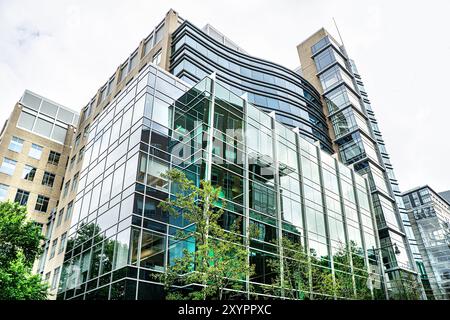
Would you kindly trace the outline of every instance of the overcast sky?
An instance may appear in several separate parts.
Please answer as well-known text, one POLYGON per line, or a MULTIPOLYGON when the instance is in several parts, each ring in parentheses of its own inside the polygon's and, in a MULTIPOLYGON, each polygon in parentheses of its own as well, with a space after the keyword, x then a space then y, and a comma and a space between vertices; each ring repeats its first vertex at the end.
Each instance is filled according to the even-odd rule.
POLYGON ((79 110, 87 103, 97 90, 159 22, 171 7, 200 28, 207 23, 211 24, 251 54, 291 68, 299 66, 296 45, 323 26, 336 35, 332 18, 336 19, 348 53, 354 59, 361 74, 377 117, 402 191, 421 185, 428 184, 437 191, 450 190, 450 150, 449 129, 450 103, 445 94, 449 92, 450 56, 450 0, 410 1, 363 1, 271 0, 175 1, 65 0, 43 1, 0 0, 0 120, 2 124, 26 88, 75 110, 79 110))

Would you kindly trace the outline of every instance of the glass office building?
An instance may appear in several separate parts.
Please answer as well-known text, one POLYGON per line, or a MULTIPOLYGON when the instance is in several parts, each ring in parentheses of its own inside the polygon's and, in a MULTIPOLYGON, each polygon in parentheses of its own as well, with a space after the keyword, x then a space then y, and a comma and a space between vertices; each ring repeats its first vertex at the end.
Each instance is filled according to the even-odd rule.
POLYGON ((427 277, 423 280, 426 293, 429 299, 450 299, 450 203, 444 198, 428 186, 422 186, 403 193, 403 200, 412 225, 412 229, 417 240, 419 249, 427 272, 427 277))
POLYGON ((255 225, 260 232, 252 237, 241 229, 249 255, 249 262, 255 265, 255 272, 246 283, 246 290, 232 295, 241 298, 259 299, 274 296, 266 289, 277 273, 270 262, 283 256, 282 238, 288 238, 306 253, 304 285, 301 296, 305 299, 385 299, 383 270, 380 266, 379 243, 374 220, 368 181, 304 138, 297 127, 293 130, 249 102, 244 96, 240 97, 218 82, 214 76, 207 76, 192 87, 151 64, 141 70, 136 76, 90 125, 83 166, 80 175, 58 292, 58 299, 161 299, 164 295, 163 286, 151 275, 165 271, 184 248, 193 250, 194 244, 175 239, 176 230, 190 226, 188 221, 169 216, 158 207, 158 203, 173 195, 171 183, 163 179, 160 174, 170 168, 177 168, 198 185, 201 180, 210 180, 214 186, 220 186, 225 204, 222 224, 225 228, 239 216, 246 226, 255 225), (329 276, 333 284, 331 291, 317 282, 317 274, 329 276))
POLYGON ((321 29, 303 42, 297 47, 304 74, 309 81, 316 83, 316 87, 321 93, 325 102, 324 111, 332 127, 333 143, 337 148, 340 160, 348 165, 352 165, 357 172, 368 175, 380 240, 384 266, 390 281, 388 283, 390 295, 401 299, 408 298, 410 292, 417 292, 416 283, 417 271, 423 264, 400 193, 398 182, 395 177, 390 159, 369 99, 361 78, 353 60, 348 57, 345 47, 337 42, 325 29, 321 29))
MULTIPOLYGON (((163 286, 155 280, 154 274, 164 272, 185 247, 193 251, 193 244, 174 241, 177 229, 191 227, 186 222, 169 216, 158 208, 160 201, 174 195, 171 184, 160 176, 169 168, 178 168, 196 183, 205 179, 222 188, 222 196, 227 204, 222 223, 225 228, 241 216, 245 227, 255 226, 259 235, 252 238, 242 230, 250 262, 256 266, 256 274, 246 280, 246 289, 232 296, 251 299, 279 296, 267 288, 281 272, 272 266, 284 258, 283 239, 291 239, 304 255, 299 299, 380 299, 400 297, 392 286, 400 282, 399 287, 413 283, 408 275, 414 274, 409 246, 396 207, 396 192, 385 176, 394 179, 386 161, 380 159, 380 146, 372 134, 376 123, 369 124, 370 114, 360 102, 361 90, 350 87, 357 75, 345 55, 317 59, 317 67, 312 55, 307 55, 313 67, 306 70, 304 63, 300 73, 262 59, 251 56, 211 26, 199 29, 170 10, 165 17, 106 81, 82 110, 58 206, 47 228, 49 251, 57 253, 42 257, 43 267, 40 273, 51 280, 53 293, 60 299, 158 299, 164 296, 163 286), (331 96, 323 96, 321 80, 327 91, 331 96), (323 286, 325 278, 331 286, 323 286)), ((315 54, 328 50, 324 45, 315 54)))

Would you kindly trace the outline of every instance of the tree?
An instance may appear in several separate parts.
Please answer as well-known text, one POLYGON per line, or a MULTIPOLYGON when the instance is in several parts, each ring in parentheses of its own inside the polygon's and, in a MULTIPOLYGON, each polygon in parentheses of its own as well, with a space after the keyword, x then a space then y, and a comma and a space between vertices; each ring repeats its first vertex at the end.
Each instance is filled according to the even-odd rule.
POLYGON ((227 230, 221 226, 219 221, 223 214, 225 205, 220 198, 221 188, 216 188, 208 181, 201 181, 200 186, 196 186, 192 181, 187 178, 183 172, 174 169, 166 172, 162 176, 172 182, 173 190, 177 189, 176 196, 160 203, 160 207, 174 217, 183 216, 193 227, 182 229, 175 236, 176 241, 187 242, 191 241, 196 249, 190 251, 185 248, 180 257, 174 258, 167 268, 167 272, 154 276, 164 283, 167 294, 166 299, 183 299, 202 300, 211 299, 222 300, 227 289, 238 291, 245 291, 245 277, 252 275, 255 267, 248 265, 248 252, 243 244, 244 239, 239 233, 240 220, 237 221, 227 230))
POLYGON ((5 202, 0 202, 0 299, 5 300, 43 300, 47 299, 48 285, 42 282, 40 275, 32 275, 31 271, 33 264, 37 257, 41 254, 40 241, 44 239, 40 228, 31 221, 27 220, 27 215, 26 208, 17 204, 18 203, 5 202))

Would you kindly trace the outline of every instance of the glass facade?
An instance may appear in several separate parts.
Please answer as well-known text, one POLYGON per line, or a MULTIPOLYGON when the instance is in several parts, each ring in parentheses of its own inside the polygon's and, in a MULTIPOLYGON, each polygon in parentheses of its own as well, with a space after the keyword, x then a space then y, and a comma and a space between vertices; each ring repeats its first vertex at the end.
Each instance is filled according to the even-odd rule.
POLYGON ((396 179, 372 109, 360 77, 353 61, 348 58, 344 47, 340 45, 330 35, 326 35, 311 46, 312 58, 315 64, 322 91, 327 107, 328 115, 335 138, 334 142, 338 149, 339 159, 348 165, 352 164, 357 172, 367 176, 369 183, 380 241, 385 271, 389 273, 390 283, 388 287, 392 297, 407 297, 402 295, 405 285, 412 287, 414 281, 407 283, 404 279, 414 278, 417 274, 415 262, 419 264, 421 260, 408 218, 405 211, 396 179), (395 287, 398 282, 402 283, 400 288, 395 287), (394 251, 394 245, 399 249, 394 251))
POLYGON ((171 167, 182 170, 188 178, 198 185, 202 179, 221 187, 225 211, 222 222, 224 229, 239 217, 245 224, 240 230, 249 256, 249 262, 255 265, 255 273, 246 282, 246 290, 240 293, 241 298, 259 299, 276 295, 266 290, 279 272, 272 263, 284 256, 283 239, 290 239, 298 250, 305 253, 305 277, 301 279, 303 299, 332 299, 385 298, 382 270, 377 253, 373 249, 378 243, 368 181, 303 138, 299 131, 293 130, 231 91, 213 77, 206 77, 191 88, 160 69, 149 65, 143 69, 91 124, 72 212, 71 226, 68 234, 57 299, 163 299, 165 289, 151 275, 163 272, 184 249, 195 250, 195 244, 190 240, 181 241, 175 237, 177 230, 194 227, 182 217, 170 216, 158 207, 159 202, 175 194, 174 186, 160 175, 171 167), (325 276, 332 281, 331 289, 323 287, 321 281, 325 276), (249 235, 247 226, 253 226, 259 231, 257 235, 249 235))
MULTIPOLYGON (((299 75, 291 70, 271 62, 250 56, 237 50, 232 49, 211 37, 185 20, 177 29, 172 36, 171 72, 181 79, 191 84, 195 83, 207 75, 216 72, 218 81, 226 88, 239 96, 247 92, 248 101, 258 107, 268 112, 275 112, 277 120, 290 127, 298 127, 303 138, 311 142, 320 141, 321 147, 325 150, 332 152, 331 142, 328 133, 327 123, 323 112, 319 94, 312 86, 299 75)), ((337 55, 335 59, 343 59, 337 55)))
POLYGON ((411 223, 415 238, 417 240, 420 253, 423 258, 423 264, 421 274, 427 296, 430 299, 442 299, 446 300, 450 299, 450 203, 449 203, 429 187, 427 186, 403 193, 403 200, 411 223))
POLYGON ((23 107, 22 111, 21 111, 17 125, 19 128, 27 130, 45 137, 64 145, 67 132, 69 125, 76 126, 79 118, 77 114, 45 98, 26 90, 20 101, 23 107))

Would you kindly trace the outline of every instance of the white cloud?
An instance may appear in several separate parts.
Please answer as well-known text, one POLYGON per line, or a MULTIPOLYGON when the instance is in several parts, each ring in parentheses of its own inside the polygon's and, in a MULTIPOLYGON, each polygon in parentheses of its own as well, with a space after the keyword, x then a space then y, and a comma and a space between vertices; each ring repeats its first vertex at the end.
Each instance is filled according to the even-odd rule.
POLYGON ((276 1, 248 0, 209 1, 203 0, 161 1, 77 0, 10 1, 2 0, 0 7, 0 122, 4 121, 15 103, 25 89, 29 89, 76 110, 80 110, 138 44, 154 27, 171 7, 179 12, 182 17, 201 27, 207 22, 212 24, 251 54, 294 68, 299 65, 296 49, 297 44, 323 26, 335 34, 332 16, 337 21, 348 52, 355 61, 362 76, 386 142, 401 188, 405 190, 421 184, 429 184, 437 190, 450 189, 450 169, 447 164, 450 157, 448 126, 449 104, 444 95, 448 90, 450 39, 446 34, 450 27, 450 21, 447 16, 450 11, 450 2, 445 0, 429 2, 420 1, 326 1, 296 0, 276 1))

